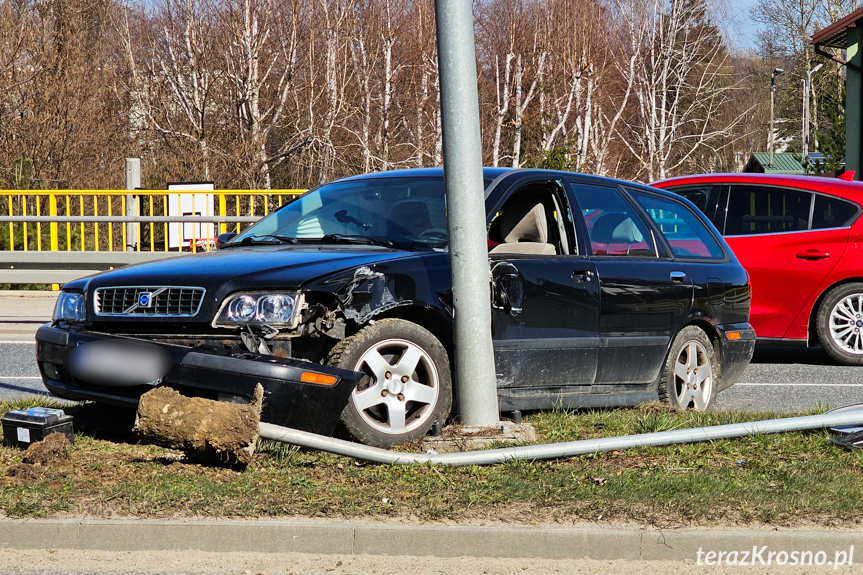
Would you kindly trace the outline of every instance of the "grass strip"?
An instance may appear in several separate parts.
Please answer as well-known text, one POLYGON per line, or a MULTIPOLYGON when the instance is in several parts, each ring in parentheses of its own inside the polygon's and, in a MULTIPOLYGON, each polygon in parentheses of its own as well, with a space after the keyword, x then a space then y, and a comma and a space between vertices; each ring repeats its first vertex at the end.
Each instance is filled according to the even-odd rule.
MULTIPOLYGON (((136 442, 133 435, 94 433, 78 434, 69 461, 34 468, 26 477, 19 473, 22 450, 0 446, 0 513, 20 519, 74 516, 129 518, 249 518, 306 517, 472 521, 540 522, 605 521, 633 522, 662 527, 737 524, 855 526, 863 517, 863 452, 848 452, 830 443, 827 430, 759 436, 697 444, 651 447, 543 462, 517 461, 486 467, 450 468, 428 465, 402 467, 368 464, 341 457, 273 443, 263 443, 254 462, 243 471, 189 461, 182 453, 136 442)), ((769 418, 775 414, 675 412, 653 403, 638 408, 585 411, 556 410, 527 417, 544 443, 715 425, 769 418)), ((31 403, 0 403, 0 414, 31 403)))

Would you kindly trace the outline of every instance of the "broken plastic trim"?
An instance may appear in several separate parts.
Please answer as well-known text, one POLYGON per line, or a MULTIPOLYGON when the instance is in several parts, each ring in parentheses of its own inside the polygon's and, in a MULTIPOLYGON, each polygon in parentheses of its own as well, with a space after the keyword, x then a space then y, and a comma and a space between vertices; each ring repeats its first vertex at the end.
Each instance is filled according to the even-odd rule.
POLYGON ((534 460, 551 459, 648 446, 660 446, 726 439, 759 434, 768 434, 855 425, 863 425, 863 407, 856 410, 808 416, 775 419, 625 436, 593 439, 560 443, 445 454, 421 454, 398 452, 382 449, 266 423, 259 423, 259 436, 263 438, 378 463, 399 465, 428 463, 454 466, 487 465, 513 460, 534 460))

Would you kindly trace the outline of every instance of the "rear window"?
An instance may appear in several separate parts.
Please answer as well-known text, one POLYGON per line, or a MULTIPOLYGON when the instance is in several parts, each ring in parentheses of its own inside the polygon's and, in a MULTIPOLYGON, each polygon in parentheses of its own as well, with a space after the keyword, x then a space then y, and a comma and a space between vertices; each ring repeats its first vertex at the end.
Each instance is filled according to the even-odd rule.
POLYGON ((850 225, 859 213, 859 207, 854 203, 828 196, 820 195, 816 195, 812 220, 812 229, 822 229, 842 227, 846 227, 850 225))
POLYGON ((705 259, 725 259, 725 255, 720 245, 709 230, 695 214, 682 204, 671 199, 633 190, 629 190, 635 199, 654 221, 668 242, 675 257, 705 259))
POLYGON ((617 188, 570 182, 586 226, 591 244, 593 256, 641 257, 656 258, 656 253, 650 232, 634 207, 626 200, 617 188))

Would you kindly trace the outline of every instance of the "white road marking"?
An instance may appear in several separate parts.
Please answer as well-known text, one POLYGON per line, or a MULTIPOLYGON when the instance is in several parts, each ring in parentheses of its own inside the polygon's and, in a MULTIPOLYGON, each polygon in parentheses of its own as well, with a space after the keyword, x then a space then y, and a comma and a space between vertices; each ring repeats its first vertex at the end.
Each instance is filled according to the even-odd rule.
POLYGON ((8 340, 6 341, 0 341, 0 344, 35 344, 35 340, 8 340))
POLYGON ((41 377, 37 376, 4 376, 0 375, 0 381, 7 380, 41 380, 41 377))
POLYGON ((733 385, 736 386, 756 386, 774 387, 778 386, 797 387, 844 387, 863 388, 863 383, 858 384, 842 383, 762 383, 739 382, 733 385))

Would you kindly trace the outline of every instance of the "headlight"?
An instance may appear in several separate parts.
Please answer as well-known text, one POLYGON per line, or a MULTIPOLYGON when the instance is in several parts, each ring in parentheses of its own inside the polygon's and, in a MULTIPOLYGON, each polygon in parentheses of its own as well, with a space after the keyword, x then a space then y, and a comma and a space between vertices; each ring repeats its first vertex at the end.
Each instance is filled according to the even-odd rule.
POLYGON ((83 294, 68 292, 61 292, 56 302, 53 315, 53 320, 80 321, 85 321, 86 317, 83 294))
POLYGON ((294 327, 298 324, 302 303, 302 296, 298 294, 266 293, 243 293, 234 295, 224 301, 214 323, 215 327, 233 327, 244 324, 265 324, 275 327, 294 327))

